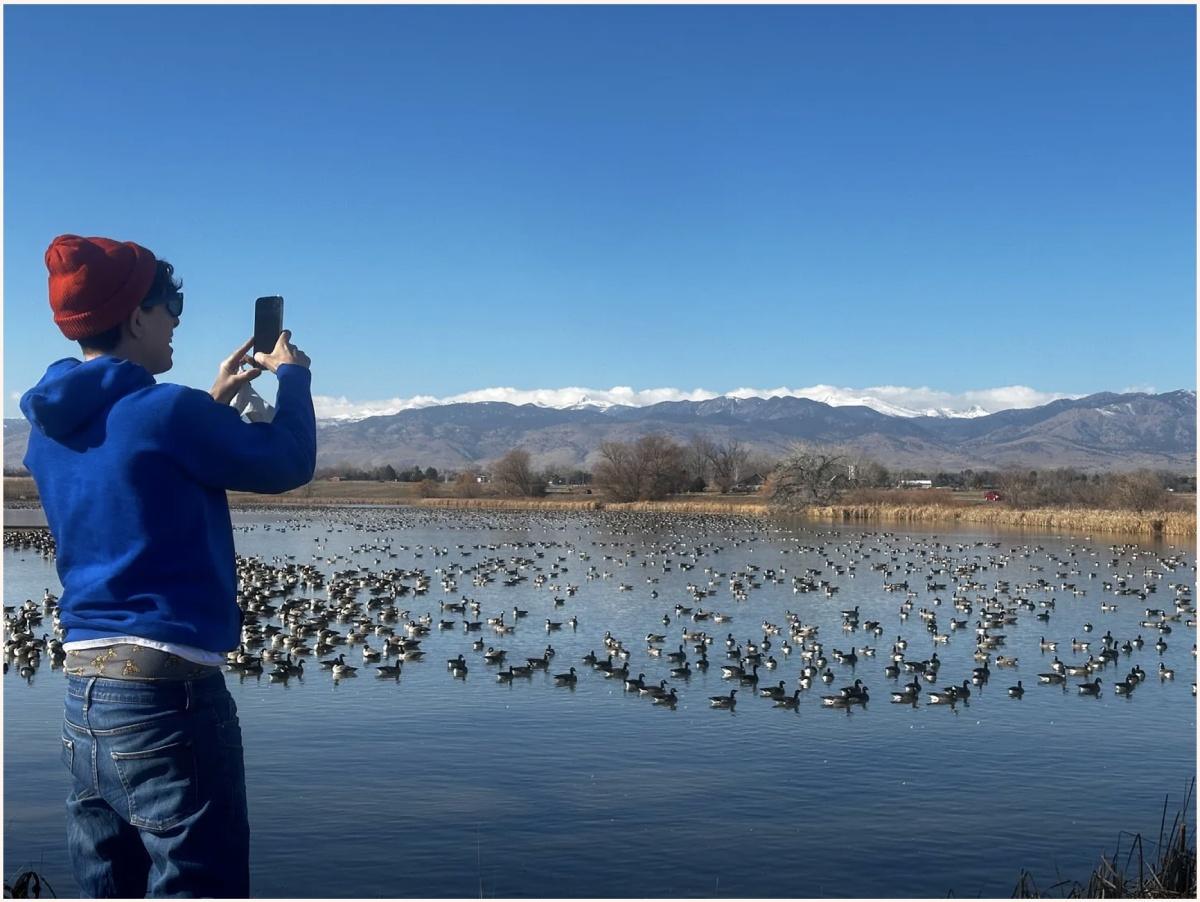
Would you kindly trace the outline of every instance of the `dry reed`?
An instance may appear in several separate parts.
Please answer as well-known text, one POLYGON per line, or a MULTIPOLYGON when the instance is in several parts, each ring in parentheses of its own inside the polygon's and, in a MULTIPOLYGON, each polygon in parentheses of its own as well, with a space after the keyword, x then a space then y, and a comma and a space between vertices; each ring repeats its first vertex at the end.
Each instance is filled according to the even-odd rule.
POLYGON ((1120 841, 1113 857, 1102 856, 1085 885, 1073 880, 1060 881, 1042 892, 1030 874, 1023 870, 1013 894, 1014 898, 1148 898, 1158 899, 1197 898, 1196 852, 1193 835, 1190 842, 1186 814, 1190 807, 1195 781, 1193 777, 1180 812, 1175 816, 1170 833, 1166 835, 1167 804, 1165 800, 1158 842, 1158 857, 1147 862, 1145 844, 1140 833, 1134 835, 1122 863, 1120 841))
POLYGON ((935 505, 861 504, 854 505, 840 504, 798 510, 797 514, 808 519, 849 522, 872 521, 899 522, 951 522, 961 524, 981 524, 1052 531, 1091 532, 1113 532, 1184 537, 1196 536, 1196 511, 1135 511, 1056 508, 1015 509, 992 504, 967 507, 935 505))

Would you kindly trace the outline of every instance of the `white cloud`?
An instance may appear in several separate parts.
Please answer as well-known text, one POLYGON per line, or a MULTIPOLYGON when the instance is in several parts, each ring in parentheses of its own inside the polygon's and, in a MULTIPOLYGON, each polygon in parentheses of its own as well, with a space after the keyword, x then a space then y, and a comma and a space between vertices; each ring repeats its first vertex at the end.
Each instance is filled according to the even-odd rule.
POLYGON ((1025 386, 1009 386, 952 393, 924 387, 880 386, 858 389, 825 385, 804 388, 759 389, 746 387, 723 393, 698 388, 689 390, 673 388, 637 389, 627 386, 615 386, 609 389, 574 387, 547 389, 488 388, 442 397, 427 395, 371 401, 356 401, 343 397, 313 396, 317 418, 350 420, 420 408, 456 403, 501 402, 567 409, 588 405, 604 409, 616 405, 638 407, 669 401, 701 401, 721 397, 740 398, 798 397, 822 402, 835 406, 862 405, 890 415, 911 417, 925 415, 959 417, 980 416, 1007 409, 1036 407, 1058 399, 1080 396, 1039 391, 1025 386))

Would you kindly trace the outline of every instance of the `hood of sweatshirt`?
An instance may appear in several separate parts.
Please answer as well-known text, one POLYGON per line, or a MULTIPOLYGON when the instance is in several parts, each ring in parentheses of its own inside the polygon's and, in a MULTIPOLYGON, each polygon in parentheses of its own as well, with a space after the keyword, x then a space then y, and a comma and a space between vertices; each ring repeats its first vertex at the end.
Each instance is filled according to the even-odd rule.
POLYGON ((84 363, 72 357, 53 362, 39 382, 21 397, 20 408, 31 424, 52 439, 60 439, 70 435, 99 416, 104 415, 122 397, 156 383, 153 377, 142 365, 110 356, 100 356, 84 363))

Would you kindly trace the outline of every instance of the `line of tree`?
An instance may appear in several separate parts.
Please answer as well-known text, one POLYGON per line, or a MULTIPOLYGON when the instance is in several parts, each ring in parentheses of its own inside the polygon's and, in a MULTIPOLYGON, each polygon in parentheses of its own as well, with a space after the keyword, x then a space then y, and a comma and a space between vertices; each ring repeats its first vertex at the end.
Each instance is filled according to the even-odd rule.
POLYGON ((1083 507, 1101 509, 1151 510, 1170 506, 1172 492, 1196 492, 1196 477, 1192 474, 1144 469, 1131 472, 1085 472, 1070 467, 1037 470, 1020 468, 947 470, 891 469, 849 448, 798 443, 779 461, 760 454, 733 437, 721 442, 696 434, 684 445, 662 434, 650 434, 630 442, 605 442, 600 446, 593 469, 534 468, 532 454, 523 448, 514 449, 488 467, 441 475, 436 468, 413 466, 398 470, 389 464, 367 469, 344 464, 318 469, 316 479, 335 477, 351 480, 419 482, 430 486, 444 476, 452 477, 452 493, 463 498, 495 493, 507 497, 541 497, 549 486, 591 484, 613 501, 657 500, 686 492, 729 492, 755 474, 765 477, 764 493, 773 506, 787 509, 842 500, 913 500, 909 497, 882 497, 907 481, 928 480, 938 489, 979 490, 995 489, 1001 493, 1002 503, 1015 507, 1083 507))
POLYGON ((406 482, 438 481, 440 477, 439 471, 433 466, 422 468, 416 465, 399 470, 389 464, 368 468, 342 463, 336 465, 318 468, 314 474, 314 479, 325 479, 338 478, 355 481, 406 482))
MULTIPOLYGON (((929 475, 914 471, 891 473, 879 464, 847 449, 797 444, 773 472, 765 490, 771 505, 788 510, 807 505, 827 505, 846 496, 858 501, 881 500, 879 489, 890 489, 906 480, 929 479, 933 486, 944 489, 997 489, 1004 505, 1024 509, 1040 507, 1072 507, 1119 510, 1161 510, 1171 506, 1173 491, 1195 491, 1195 477, 1171 472, 1140 469, 1135 471, 1086 473, 1072 468, 1037 470, 1010 468, 994 471, 963 470, 956 474, 939 472, 929 475)), ((903 501, 904 492, 888 500, 903 501)))

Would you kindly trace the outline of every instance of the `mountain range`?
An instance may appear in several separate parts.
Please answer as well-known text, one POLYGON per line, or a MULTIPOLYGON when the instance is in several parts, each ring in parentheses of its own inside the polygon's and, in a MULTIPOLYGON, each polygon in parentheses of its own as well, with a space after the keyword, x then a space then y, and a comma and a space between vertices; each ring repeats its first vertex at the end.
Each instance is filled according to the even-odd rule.
MULTIPOLYGON (((967 417, 888 415, 864 406, 836 406, 797 397, 743 398, 720 397, 702 401, 670 401, 641 407, 582 405, 566 409, 500 402, 451 403, 351 421, 318 422, 318 466, 333 465, 458 468, 484 464, 519 446, 530 452, 537 467, 590 468, 603 441, 630 441, 649 433, 665 434, 684 444, 697 434, 719 442, 737 438, 754 453, 778 458, 796 441, 849 447, 892 468, 957 470, 1017 466, 1040 468, 1069 466, 1089 470, 1122 470, 1144 467, 1194 473, 1196 468, 1196 394, 1191 390, 1162 393, 1100 393, 1076 399, 1060 399, 1042 406, 967 417)), ((19 467, 28 437, 29 425, 20 419, 4 419, 4 464, 7 471, 19 467)))

